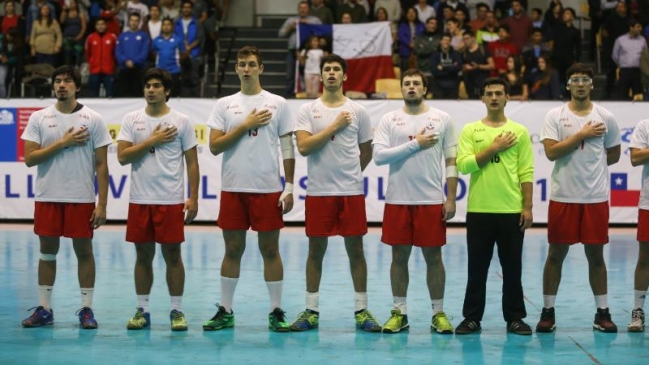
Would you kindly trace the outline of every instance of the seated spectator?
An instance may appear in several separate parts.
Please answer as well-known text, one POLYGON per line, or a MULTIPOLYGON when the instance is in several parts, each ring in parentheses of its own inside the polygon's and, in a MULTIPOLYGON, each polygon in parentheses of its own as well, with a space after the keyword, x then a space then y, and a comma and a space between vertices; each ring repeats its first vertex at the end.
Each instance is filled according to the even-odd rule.
POLYGON ((432 69, 431 58, 434 52, 438 50, 441 38, 441 34, 438 30, 437 26, 438 22, 435 17, 431 17, 426 21, 424 33, 416 37, 415 36, 413 51, 417 56, 417 66, 428 79, 427 85, 432 85, 432 69))
POLYGON ((338 7, 337 19, 340 21, 343 13, 348 13, 351 15, 353 23, 361 23, 368 22, 369 18, 365 8, 357 3, 357 0, 350 0, 346 2, 348 3, 343 4, 338 7))
POLYGON ((182 40, 180 57, 181 71, 181 95, 187 97, 200 97, 200 89, 201 44, 204 38, 204 32, 197 19, 192 16, 193 2, 185 0, 182 4, 181 9, 181 17, 176 21, 174 35, 182 40))
POLYGON ((538 58, 543 54, 550 54, 551 50, 548 44, 543 41, 543 36, 541 28, 535 28, 532 30, 532 34, 530 38, 530 42, 523 48, 522 57, 526 75, 528 75, 533 72, 537 70, 538 58))
POLYGON ((173 21, 177 20, 180 14, 179 7, 175 4, 174 0, 160 0, 159 3, 161 11, 161 17, 164 18, 169 18, 173 20, 173 21))
POLYGON ((528 100, 529 96, 528 86, 524 76, 524 67, 521 58, 518 56, 509 56, 506 60, 506 65, 507 69, 505 73, 500 74, 499 77, 509 83, 510 87, 510 100, 528 100))
POLYGON ((410 68, 417 68, 416 61, 416 56, 412 51, 414 44, 414 40, 416 36, 423 34, 425 26, 418 20, 416 10, 413 8, 409 8, 405 17, 399 24, 398 29, 398 45, 400 60, 400 65, 402 72, 410 68))
POLYGON ((536 71, 532 72, 529 77, 528 82, 529 98, 532 100, 559 100, 561 96, 559 78, 556 70, 551 66, 549 60, 551 59, 546 55, 542 55, 538 57, 538 65, 536 71))
POLYGON ((447 20, 446 25, 447 33, 451 35, 452 39, 451 40, 451 45, 456 51, 460 52, 464 49, 463 34, 463 30, 460 26, 460 22, 456 18, 452 18, 447 20))
POLYGON ((471 29, 467 22, 468 16, 468 15, 463 9, 459 8, 455 10, 454 17, 458 22, 458 28, 463 32, 471 29))
POLYGON ((348 12, 344 12, 341 14, 341 18, 339 19, 339 23, 342 24, 351 24, 353 23, 353 19, 350 13, 348 12))
POLYGON ((476 40, 478 44, 484 44, 496 41, 499 39, 498 34, 498 27, 499 25, 494 13, 490 11, 488 11, 485 17, 485 26, 479 30, 476 34, 476 40))
POLYGON ((490 75, 496 77, 500 74, 508 72, 507 61, 508 57, 519 54, 515 45, 510 41, 509 28, 505 25, 501 25, 498 29, 499 40, 488 44, 488 49, 494 60, 495 68, 490 75))
POLYGON ((95 31, 88 36, 85 43, 85 55, 89 68, 89 79, 88 84, 91 97, 99 97, 102 83, 103 84, 106 97, 114 97, 113 86, 113 79, 115 71, 115 50, 117 41, 117 37, 113 32, 108 32, 106 22, 102 17, 95 21, 95 31))
POLYGON ((459 74, 463 66, 461 55, 451 47, 451 36, 445 33, 441 38, 439 50, 433 53, 432 60, 432 70, 434 82, 431 86, 434 99, 458 99, 460 78, 459 74))
POLYGON ((139 28, 141 22, 139 13, 134 13, 129 16, 128 24, 129 28, 119 36, 117 46, 115 50, 116 58, 119 67, 118 82, 118 91, 117 96, 122 97, 133 97, 137 98, 142 96, 142 88, 138 80, 141 80, 145 68, 149 50, 150 41, 147 34, 139 28))
POLYGON ((39 14, 38 19, 32 24, 30 39, 31 53, 34 63, 46 63, 54 66, 58 64, 57 58, 62 46, 62 34, 59 22, 51 17, 51 8, 46 5, 42 5, 39 14))
POLYGON ((447 25, 447 21, 452 18, 454 17, 455 11, 453 8, 444 4, 444 5, 441 6, 441 18, 439 13, 438 15, 438 21, 442 23, 443 24, 442 28, 444 33, 448 33, 447 25))
POLYGON ((334 19, 332 11, 328 7, 324 5, 324 0, 312 0, 311 3, 312 3, 310 11, 310 15, 317 17, 321 20, 322 24, 334 24, 334 19))
POLYGON ((430 5, 429 5, 427 0, 417 0, 417 4, 413 7, 417 10, 418 16, 419 21, 425 24, 429 18, 434 17, 436 17, 436 12, 434 7, 430 5))
POLYGON ((22 34, 24 34, 25 30, 25 23, 22 18, 16 12, 16 3, 11 0, 7 0, 4 4, 5 15, 0 19, 0 27, 2 34, 7 34, 9 29, 14 28, 22 34))
POLYGON ((152 41, 152 50, 156 57, 155 67, 166 70, 171 74, 173 82, 170 97, 180 96, 181 86, 181 68, 178 57, 182 49, 183 39, 174 34, 174 22, 169 18, 164 18, 162 21, 161 34, 152 41))
POLYGON ((69 3, 63 9, 60 19, 60 23, 62 27, 64 61, 66 65, 70 65, 78 67, 81 63, 83 54, 86 29, 88 22, 87 16, 81 12, 78 4, 76 0, 69 0, 69 3))
POLYGON ((463 34, 465 47, 462 53, 463 66, 462 73, 465 86, 468 95, 470 99, 480 99, 480 89, 484 81, 489 77, 490 73, 495 67, 493 59, 489 53, 488 48, 484 45, 477 44, 474 34, 470 29, 463 34))

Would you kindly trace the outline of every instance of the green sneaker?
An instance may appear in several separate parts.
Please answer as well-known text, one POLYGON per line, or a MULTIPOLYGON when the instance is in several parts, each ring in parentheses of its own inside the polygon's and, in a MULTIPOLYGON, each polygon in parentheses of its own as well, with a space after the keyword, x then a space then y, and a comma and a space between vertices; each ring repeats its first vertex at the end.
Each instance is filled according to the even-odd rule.
POLYGON ((441 334, 453 334, 453 328, 444 312, 439 312, 432 317, 431 324, 431 330, 441 334))
POLYGON ((171 328, 172 331, 186 331, 188 329, 184 314, 180 311, 173 309, 170 314, 171 328))
POLYGON ((224 307, 217 304, 218 309, 216 314, 209 320, 203 324, 203 329, 206 331, 213 331, 234 327, 234 313, 227 313, 224 307))
POLYGON ((356 327, 365 331, 372 332, 381 332, 383 327, 379 324, 371 313, 367 308, 355 313, 356 327))
POLYGON ((407 315, 402 315, 400 309, 395 309, 391 311, 391 317, 387 320, 382 329, 382 333, 391 333, 391 334, 409 330, 409 327, 407 315))
POLYGON ((133 318, 130 319, 127 324, 127 329, 132 330, 139 330, 150 327, 150 313, 142 311, 144 309, 140 307, 141 308, 137 308, 137 311, 133 318))
POLYGON ((269 315, 269 327, 272 331, 279 332, 290 332, 290 324, 286 322, 285 312, 279 308, 275 308, 269 315))
POLYGON ((314 329, 318 327, 319 323, 319 313, 308 309, 304 310, 306 311, 301 312, 296 320, 289 328, 293 331, 304 331, 314 329))

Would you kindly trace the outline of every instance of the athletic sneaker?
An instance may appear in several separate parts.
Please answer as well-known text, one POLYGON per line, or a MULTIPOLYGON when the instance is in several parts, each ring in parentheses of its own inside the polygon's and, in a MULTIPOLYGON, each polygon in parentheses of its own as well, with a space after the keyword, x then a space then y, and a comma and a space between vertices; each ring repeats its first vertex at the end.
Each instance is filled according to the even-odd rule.
POLYGON ((369 332, 382 332, 382 326, 378 323, 373 315, 366 309, 361 310, 355 313, 356 328, 369 332))
POLYGON ((76 312, 79 318, 81 328, 86 329, 96 329, 98 326, 98 324, 94 317, 94 314, 91 308, 87 307, 83 307, 76 312))
POLYGON ((382 329, 382 333, 391 333, 391 334, 409 330, 408 318, 407 315, 402 315, 400 309, 391 310, 391 317, 387 320, 382 329))
POLYGON ((304 331, 314 329, 318 327, 319 323, 319 313, 311 310, 307 309, 300 313, 295 321, 289 328, 293 331, 304 331))
POLYGON ((185 317, 183 312, 174 309, 170 313, 171 330, 174 331, 186 331, 188 327, 186 321, 185 317))
POLYGON ((127 324, 127 329, 132 330, 139 330, 150 327, 150 312, 143 312, 143 308, 139 307, 134 317, 129 320, 127 324))
POLYGON ((546 308, 544 307, 541 314, 540 319, 536 327, 536 332, 545 333, 549 333, 554 331, 556 327, 555 320, 555 311, 554 307, 550 308, 546 308))
POLYGON ((231 313, 227 313, 224 307, 217 304, 216 305, 218 309, 216 314, 209 320, 203 324, 203 329, 206 331, 214 331, 234 327, 234 314, 232 310, 231 313))
POLYGON ((628 324, 627 328, 629 332, 640 332, 644 331, 645 327, 645 323, 644 319, 645 319, 643 308, 633 309, 631 316, 631 322, 628 324))
POLYGON ((608 308, 602 309, 598 307, 595 317, 594 321, 593 328, 602 332, 611 333, 617 333, 617 327, 612 321, 610 313, 608 308))
POLYGON ((455 334, 458 335, 469 334, 477 332, 480 332, 481 330, 480 322, 466 319, 464 319, 455 329, 455 334))
POLYGON ((45 310, 43 306, 39 306, 37 307, 33 307, 27 310, 30 311, 35 308, 35 311, 27 318, 22 321, 22 327, 38 327, 46 325, 50 325, 54 323, 53 311, 52 309, 49 311, 45 310))
POLYGON ((433 316, 431 322, 431 330, 441 334, 453 334, 453 328, 445 313, 443 312, 439 312, 433 316))
POLYGON ((507 327, 507 331, 518 335, 531 335, 532 331, 531 327, 522 320, 517 320, 515 321, 509 322, 507 327))
POLYGON ((290 324, 286 320, 285 312, 280 308, 275 308, 269 315, 269 327, 272 331, 279 332, 290 332, 290 324))

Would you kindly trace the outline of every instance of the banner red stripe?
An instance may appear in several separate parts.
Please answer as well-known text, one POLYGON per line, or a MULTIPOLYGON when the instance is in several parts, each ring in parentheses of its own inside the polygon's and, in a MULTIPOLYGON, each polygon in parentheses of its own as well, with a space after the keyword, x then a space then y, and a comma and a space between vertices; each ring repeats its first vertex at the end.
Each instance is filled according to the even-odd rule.
POLYGON ((638 204, 640 195, 640 191, 634 190, 611 190, 610 203, 611 207, 636 207, 638 204))
POLYGON ((371 93, 375 92, 375 80, 385 78, 394 78, 394 70, 391 56, 375 56, 358 59, 350 59, 346 60, 348 65, 347 76, 347 80, 344 84, 344 91, 358 91, 367 93, 371 93))

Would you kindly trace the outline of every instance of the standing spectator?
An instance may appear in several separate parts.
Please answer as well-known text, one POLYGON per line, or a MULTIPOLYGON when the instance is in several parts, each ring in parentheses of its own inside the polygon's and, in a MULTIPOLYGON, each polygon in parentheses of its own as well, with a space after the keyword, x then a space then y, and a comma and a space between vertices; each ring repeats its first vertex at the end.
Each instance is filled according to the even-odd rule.
POLYGON ((25 55, 24 36, 19 32, 17 28, 10 28, 2 37, 0 49, 0 85, 0 98, 3 98, 7 96, 12 97, 7 93, 6 86, 11 80, 21 80, 22 78, 23 68, 25 64, 25 55))
POLYGON ((385 8, 387 12, 389 21, 397 22, 401 18, 402 12, 401 4, 399 0, 375 0, 374 5, 374 9, 377 9, 381 7, 385 8))
POLYGON ((288 38, 288 48, 286 60, 286 84, 285 97, 295 97, 296 81, 295 72, 296 74, 296 62, 298 55, 297 38, 297 34, 296 30, 300 23, 313 24, 322 24, 319 18, 309 15, 309 6, 307 1, 301 1, 298 5, 298 14, 299 15, 287 18, 278 32, 279 37, 288 38))
POLYGON ((319 71, 320 67, 320 62, 324 55, 323 51, 319 46, 319 40, 317 36, 312 36, 307 40, 307 44, 301 55, 301 62, 304 66, 305 81, 307 97, 315 99, 319 96, 320 86, 320 80, 321 76, 319 71))
POLYGON ((551 54, 551 49, 548 44, 543 42, 543 34, 541 28, 533 28, 529 43, 523 48, 522 56, 524 68, 525 75, 528 75, 537 70, 538 64, 537 59, 543 54, 551 54))
MULTIPOLYGON (((376 10, 375 17, 375 21, 379 22, 388 21, 388 16, 387 11, 383 8, 379 8, 377 9, 376 10)), ((393 50, 396 50, 396 45, 398 26, 396 22, 389 22, 390 26, 392 35, 393 43, 393 50)))
POLYGON ((114 96, 113 89, 113 79, 115 71, 115 51, 117 40, 116 35, 107 31, 106 21, 100 18, 95 21, 95 31, 88 36, 85 43, 85 56, 88 63, 90 76, 88 81, 91 97, 100 97, 100 88, 103 83, 105 92, 105 96, 110 98, 114 96))
POLYGON ((525 10, 521 4, 521 0, 512 0, 511 3, 513 14, 503 20, 501 24, 506 25, 509 27, 511 38, 511 42, 516 46, 517 54, 521 52, 524 46, 528 43, 532 28, 533 28, 532 22, 525 13, 525 10))
POLYGON ((618 100, 629 100, 629 89, 631 89, 633 97, 642 94, 641 76, 640 69, 640 56, 643 50, 647 48, 647 44, 645 39, 642 35, 642 25, 636 20, 629 21, 629 32, 617 38, 613 48, 612 59, 619 68, 619 78, 616 85, 616 95, 618 100))
POLYGON ((200 48, 204 38, 203 28, 196 19, 192 15, 192 10, 193 2, 186 0, 182 3, 181 10, 181 17, 176 21, 175 26, 174 35, 181 40, 181 51, 180 55, 181 75, 181 95, 188 97, 200 97, 200 84, 201 48, 200 48))
POLYGON ((532 21, 533 27, 538 28, 542 28, 543 26, 543 16, 542 18, 543 13, 542 9, 538 8, 533 8, 530 13, 530 20, 532 21))
POLYGON ((629 31, 629 18, 627 14, 627 8, 624 1, 618 1, 615 7, 615 10, 606 17, 602 34, 603 36, 603 63, 606 69, 606 75, 605 98, 610 99, 613 97, 616 83, 616 72, 617 66, 612 57, 614 44, 617 39, 629 31))
POLYGON ((142 29, 143 24, 147 18, 149 14, 149 10, 147 5, 143 3, 139 0, 127 0, 129 1, 124 1, 125 7, 126 21, 124 22, 123 31, 126 32, 130 27, 130 14, 138 14, 140 19, 138 24, 137 29, 138 30, 142 29))
POLYGON ((417 66, 427 78, 427 85, 432 86, 433 81, 432 76, 432 69, 431 58, 434 52, 438 50, 441 39, 441 34, 438 30, 437 26, 438 22, 436 18, 432 17, 426 21, 424 33, 416 37, 414 41, 413 51, 417 56, 417 66))
POLYGON ((416 56, 413 52, 415 37, 424 33, 425 26, 418 20, 416 10, 413 8, 409 8, 405 17, 399 24, 398 31, 398 51, 400 58, 400 66, 403 73, 410 68, 417 68, 416 61, 416 56))
POLYGON ((498 41, 488 43, 488 49, 494 60, 495 68, 491 73, 491 76, 497 76, 500 74, 507 72, 507 58, 519 54, 518 50, 514 44, 510 40, 510 32, 509 27, 505 25, 501 25, 498 29, 498 34, 499 38, 498 41))
POLYGON ((353 23, 353 19, 350 13, 346 12, 343 12, 340 17, 339 22, 341 24, 351 24, 353 23))
POLYGON ((33 24, 31 31, 30 43, 31 49, 31 55, 35 63, 45 63, 53 65, 58 63, 57 57, 61 49, 62 43, 62 33, 59 23, 56 19, 52 19, 48 5, 41 6, 38 18, 33 24))
POLYGON ((446 29, 448 34, 451 35, 451 45, 457 52, 462 52, 465 46, 463 40, 463 36, 464 30, 460 26, 460 22, 455 18, 449 18, 446 23, 446 29))
POLYGON ((176 4, 174 0, 159 0, 159 4, 161 11, 161 17, 164 18, 169 18, 173 20, 174 21, 176 21, 180 15, 180 11, 176 4))
MULTIPOLYGON (((200 24, 207 20, 208 14, 208 8, 205 0, 185 0, 192 2, 192 11, 191 16, 200 24)), ((181 5, 181 17, 182 15, 182 3, 181 5)))
POLYGON ((413 6, 417 11, 419 21, 424 24, 426 23, 428 19, 432 17, 436 17, 436 12, 434 7, 428 4, 428 0, 417 0, 417 4, 413 6))
POLYGON ((28 37, 32 34, 32 28, 35 22, 41 18, 41 7, 44 6, 48 7, 50 11, 48 14, 49 18, 53 20, 57 20, 56 11, 55 7, 51 3, 46 0, 24 0, 27 1, 31 1, 30 5, 27 8, 25 19, 26 23, 25 35, 28 37))
POLYGON ((139 29, 140 17, 139 13, 134 13, 129 16, 128 21, 129 28, 119 36, 115 52, 119 68, 118 83, 118 91, 117 96, 122 97, 139 97, 142 91, 138 82, 136 83, 132 80, 141 80, 148 56, 150 41, 147 34, 143 31, 139 29))
POLYGON ((507 71, 499 75, 499 78, 507 82, 509 90, 509 96, 510 100, 528 100, 529 96, 528 87, 524 73, 524 66, 521 57, 515 55, 507 57, 506 63, 507 71))
POLYGON ((485 26, 479 30, 476 34, 476 40, 478 44, 488 44, 499 40, 499 31, 498 29, 499 25, 494 13, 495 12, 490 11, 489 10, 485 16, 485 26))
POLYGON ((134 243, 136 254, 134 277, 137 300, 137 311, 134 317, 128 321, 127 328, 135 330, 150 327, 149 298, 153 282, 153 260, 158 242, 166 265, 166 278, 171 301, 170 321, 172 331, 187 331, 187 325, 182 308, 182 299, 185 283, 185 271, 181 253, 181 245, 185 240, 184 225, 192 222, 198 211, 199 167, 194 126, 189 117, 170 108, 167 104, 172 84, 171 76, 165 70, 154 68, 147 70, 142 81, 147 106, 124 116, 117 141, 117 158, 121 165, 131 165, 131 182, 126 232, 126 241, 134 243), (185 183, 185 164, 187 179, 185 183), (189 194, 185 200, 185 191, 189 194))
POLYGON ((463 310, 464 319, 456 328, 455 334, 468 334, 480 331, 485 307, 486 287, 490 264, 493 256, 494 242, 498 247, 498 255, 502 269, 502 309, 508 332, 520 335, 532 335, 532 329, 522 320, 527 316, 521 279, 523 242, 526 229, 531 227, 533 221, 532 204, 534 173, 533 151, 528 130, 522 125, 507 118, 504 112, 508 97, 508 86, 502 79, 490 78, 485 81, 482 90, 482 100, 487 109, 487 117, 465 125, 460 136, 457 161, 458 170, 464 174, 470 174, 469 196, 466 219, 467 233, 468 279, 465 294, 463 310))
POLYGON ((484 81, 489 77, 490 73, 495 67, 494 62, 486 46, 477 44, 474 33, 468 29, 463 35, 465 47, 462 53, 463 66, 462 75, 467 93, 470 99, 480 99, 480 89, 484 81))
POLYGON ((483 2, 476 3, 476 17, 468 23, 469 26, 476 35, 478 31, 486 26, 486 18, 489 11, 489 5, 483 2))
POLYGON ((545 14, 543 24, 543 31, 547 41, 551 40, 555 32, 557 27, 563 24, 563 4, 559 1, 551 1, 548 9, 545 14))
POLYGON ((16 3, 11 0, 5 0, 4 5, 5 14, 0 19, 0 29, 3 34, 7 34, 10 28, 16 28, 23 35, 25 31, 25 23, 21 16, 16 13, 16 3))
POLYGON ((142 30, 146 32, 152 41, 158 37, 161 33, 162 24, 161 17, 161 11, 159 5, 152 5, 149 9, 149 14, 148 19, 143 25, 142 30))
POLYGON ((155 56, 155 67, 163 69, 170 73, 172 80, 172 84, 170 90, 170 97, 176 97, 180 96, 181 86, 181 67, 179 61, 183 39, 174 34, 174 22, 169 18, 164 18, 162 21, 161 33, 157 38, 152 41, 152 51, 155 56))
POLYGON ((565 87, 566 81, 565 74, 568 68, 576 62, 579 62, 581 57, 581 34, 579 30, 574 27, 573 21, 575 17, 574 9, 566 7, 563 11, 563 24, 556 26, 552 38, 552 62, 558 73, 561 87, 565 87))
POLYGON ((60 19, 60 23, 62 27, 64 60, 65 64, 78 67, 81 63, 84 49, 84 39, 86 34, 86 30, 88 22, 87 15, 80 11, 80 7, 76 0, 69 0, 69 4, 64 6, 60 19))
POLYGON ((433 78, 432 90, 434 99, 449 99, 454 100, 458 99, 460 78, 459 74, 462 69, 463 64, 461 55, 450 46, 451 38, 449 34, 444 34, 441 38, 439 50, 433 53, 431 62, 433 78))
POLYGON ((28 167, 37 166, 34 217, 34 233, 40 237, 40 258, 38 266, 39 303, 33 314, 22 322, 23 327, 37 327, 54 324, 54 318, 51 304, 61 237, 71 238, 78 265, 77 273, 81 297, 81 309, 77 312, 81 329, 94 329, 98 327, 92 308, 96 272, 92 241, 94 230, 106 223, 106 207, 108 195, 109 175, 107 157, 107 150, 112 140, 102 116, 77 102, 76 95, 81 86, 81 79, 78 69, 68 66, 61 66, 52 73, 52 90, 57 98, 55 104, 32 113, 21 137, 24 142, 24 160, 28 167))
POLYGON ((104 19, 106 23, 106 31, 115 34, 115 36, 120 36, 122 28, 120 22, 120 9, 115 6, 115 0, 105 0, 101 12, 100 10, 99 18, 104 19))
MULTIPOLYGON (((547 158, 554 163, 551 179, 551 189, 548 213, 548 251, 543 274, 543 309, 536 328, 536 332, 553 332, 555 328, 555 301, 562 275, 562 267, 571 245, 582 242, 588 265, 590 286, 593 293, 597 310, 594 318, 593 329, 610 333, 617 332, 617 327, 611 318, 607 300, 607 271, 604 256, 604 247, 608 242, 610 179, 608 167, 618 162, 621 154, 621 136, 615 118, 608 110, 591 102, 590 95, 593 85, 593 70, 588 66, 578 63, 567 69, 568 87, 571 97, 568 103, 552 109, 547 113, 540 137, 547 158)), ((574 320, 567 329, 575 327, 574 320)))
POLYGON ((337 22, 340 22, 344 13, 349 13, 352 19, 352 23, 364 23, 368 21, 368 15, 366 9, 362 6, 358 4, 357 0, 349 0, 343 4, 338 7, 337 18, 337 22))
POLYGON ((546 55, 542 55, 537 58, 537 67, 535 71, 530 74, 528 83, 529 97, 532 100, 559 100, 561 97, 559 76, 554 68, 550 65, 550 58, 546 55))
POLYGON ((644 96, 644 101, 649 101, 649 48, 642 51, 640 58, 640 62, 641 80, 643 88, 644 96))
POLYGON ((322 24, 334 24, 334 19, 332 11, 328 7, 324 5, 324 0, 312 0, 312 5, 310 11, 310 15, 317 17, 321 20, 322 24))

